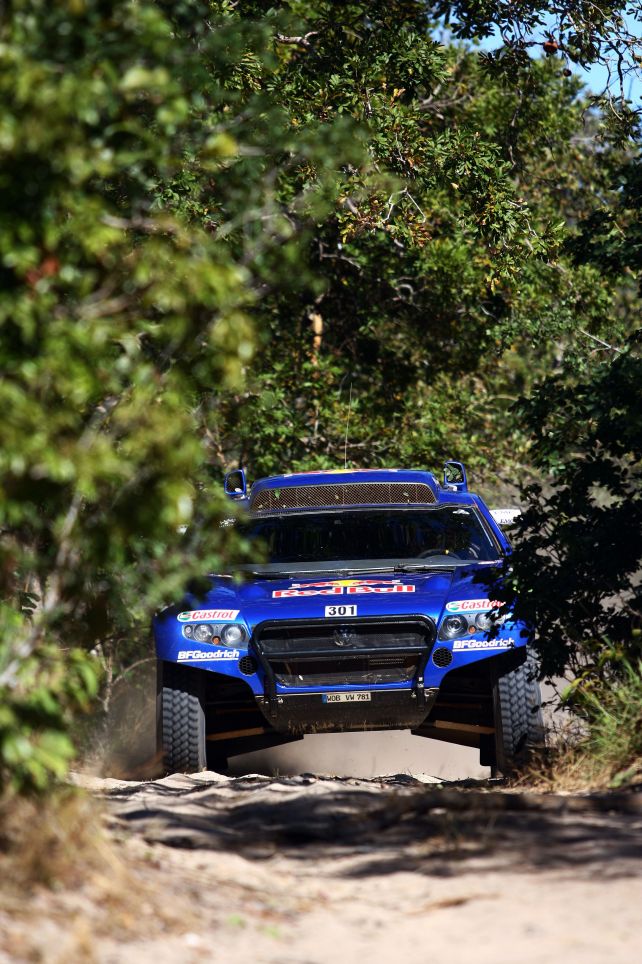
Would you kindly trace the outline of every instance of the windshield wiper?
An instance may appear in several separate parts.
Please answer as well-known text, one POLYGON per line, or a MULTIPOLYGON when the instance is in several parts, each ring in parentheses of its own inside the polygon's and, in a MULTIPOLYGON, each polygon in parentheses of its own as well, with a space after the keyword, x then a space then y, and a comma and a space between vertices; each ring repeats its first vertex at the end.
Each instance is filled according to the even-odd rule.
POLYGON ((318 577, 322 577, 327 579, 334 578, 339 578, 365 572, 392 571, 390 567, 386 567, 386 570, 378 569, 338 569, 330 567, 326 569, 314 569, 290 571, 256 570, 239 569, 238 571, 250 576, 268 579, 292 579, 318 577))
POLYGON ((289 571, 238 570, 249 576, 266 579, 292 579, 316 577, 330 580, 375 573, 386 574, 437 571, 451 571, 458 566, 467 565, 462 561, 454 561, 446 563, 418 564, 401 564, 373 567, 345 568, 335 568, 289 571))
POLYGON ((251 570, 240 568, 238 571, 250 576, 268 579, 291 579, 317 577, 327 579, 334 579, 373 573, 392 573, 403 570, 393 565, 376 567, 337 568, 330 566, 326 568, 289 571, 251 570))
POLYGON ((238 571, 245 575, 255 577, 267 579, 293 579, 303 575, 305 571, 290 572, 282 571, 265 571, 240 569, 238 571))
POLYGON ((457 562, 453 561, 447 563, 417 564, 401 564, 394 567, 393 572, 398 573, 424 572, 435 571, 452 571, 459 566, 466 564, 461 560, 457 562))

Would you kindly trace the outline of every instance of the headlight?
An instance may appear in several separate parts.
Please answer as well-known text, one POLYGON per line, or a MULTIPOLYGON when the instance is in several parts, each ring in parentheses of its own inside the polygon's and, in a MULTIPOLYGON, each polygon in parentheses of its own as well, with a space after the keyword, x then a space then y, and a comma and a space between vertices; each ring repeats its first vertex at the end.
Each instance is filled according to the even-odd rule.
POLYGON ((465 634, 468 629, 468 622, 464 616, 458 615, 452 615, 445 618, 441 627, 441 634, 447 638, 453 638, 465 634))
POLYGON ((475 618, 475 623, 477 628, 485 632, 490 631, 496 623, 496 619, 492 617, 489 613, 479 613, 475 618))
POLYGON ((207 624, 198 624, 193 627, 192 637, 195 641, 206 643, 211 641, 214 634, 213 627, 207 624))
POLYGON ((221 642, 228 646, 237 646, 245 642, 246 638, 246 634, 244 628, 237 624, 231 623, 224 626, 221 633, 221 642))

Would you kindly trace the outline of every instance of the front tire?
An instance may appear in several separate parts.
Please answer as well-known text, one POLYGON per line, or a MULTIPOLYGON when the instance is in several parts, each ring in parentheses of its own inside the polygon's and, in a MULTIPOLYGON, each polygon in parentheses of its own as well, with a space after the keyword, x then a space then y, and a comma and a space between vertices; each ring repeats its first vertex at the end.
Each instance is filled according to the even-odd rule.
POLYGON ((205 716, 200 673, 187 668, 167 663, 158 666, 162 676, 159 697, 160 750, 162 755, 164 773, 202 771, 207 765, 205 716))
POLYGON ((507 776, 524 766, 535 749, 545 746, 545 732, 542 713, 540 684, 535 677, 535 665, 530 659, 515 670, 500 678, 494 685, 493 693, 495 736, 495 770, 507 776))

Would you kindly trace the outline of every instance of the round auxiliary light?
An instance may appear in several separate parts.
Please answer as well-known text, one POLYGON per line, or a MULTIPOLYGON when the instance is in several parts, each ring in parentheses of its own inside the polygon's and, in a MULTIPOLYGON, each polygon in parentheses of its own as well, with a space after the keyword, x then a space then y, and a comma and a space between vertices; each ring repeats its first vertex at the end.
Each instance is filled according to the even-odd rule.
POLYGON ((491 630, 495 624, 496 620, 488 613, 478 613, 475 619, 475 623, 478 629, 487 632, 491 630))
POLYGON ((199 642, 207 643, 213 638, 213 628, 207 624, 198 624, 194 626, 192 638, 199 642))
POLYGON ((442 625, 442 634, 448 638, 453 638, 465 634, 468 628, 468 623, 466 617, 459 615, 453 615, 445 618, 442 625))
POLYGON ((231 646, 236 646, 242 644, 246 638, 245 629, 240 625, 231 623, 224 626, 221 632, 221 642, 226 645, 231 646))

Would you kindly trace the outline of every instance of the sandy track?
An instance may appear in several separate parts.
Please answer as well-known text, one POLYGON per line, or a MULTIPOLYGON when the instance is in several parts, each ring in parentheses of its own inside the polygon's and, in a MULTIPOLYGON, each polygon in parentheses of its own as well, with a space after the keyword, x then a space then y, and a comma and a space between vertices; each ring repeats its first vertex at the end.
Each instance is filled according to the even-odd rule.
POLYGON ((308 964, 425 959, 436 962, 580 962, 629 962, 641 956, 640 911, 642 904, 642 793, 580 796, 560 796, 511 792, 471 781, 442 787, 403 775, 372 780, 355 780, 305 775, 279 778, 255 775, 228 778, 208 773, 143 783, 91 780, 92 789, 105 799, 110 825, 137 874, 142 893, 152 891, 173 914, 172 924, 159 929, 144 923, 150 910, 140 896, 141 934, 105 934, 91 952, 99 962, 252 962, 258 964, 308 964))

